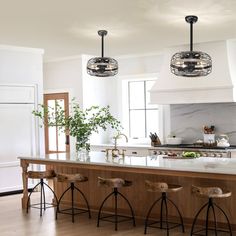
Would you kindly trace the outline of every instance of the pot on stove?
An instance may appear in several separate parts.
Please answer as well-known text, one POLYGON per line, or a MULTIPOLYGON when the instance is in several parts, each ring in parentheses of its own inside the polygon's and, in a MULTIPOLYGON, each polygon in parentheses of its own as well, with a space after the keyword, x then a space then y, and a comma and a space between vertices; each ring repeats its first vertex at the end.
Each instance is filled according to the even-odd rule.
POLYGON ((221 135, 220 135, 216 142, 217 142, 217 146, 220 147, 229 147, 230 145, 229 141, 229 137, 227 135, 223 134, 221 135))
POLYGON ((178 145, 182 143, 182 138, 180 137, 173 136, 171 137, 167 137, 166 139, 166 143, 170 145, 178 145))

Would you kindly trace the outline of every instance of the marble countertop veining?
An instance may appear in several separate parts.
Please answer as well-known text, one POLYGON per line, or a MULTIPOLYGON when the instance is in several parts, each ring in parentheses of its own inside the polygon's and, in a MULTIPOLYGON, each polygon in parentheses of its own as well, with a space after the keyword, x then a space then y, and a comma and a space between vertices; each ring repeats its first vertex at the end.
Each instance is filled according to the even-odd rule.
POLYGON ((94 165, 109 166, 113 166, 131 168, 143 168, 152 169, 182 171, 193 172, 210 173, 223 174, 236 175, 236 159, 232 158, 219 158, 203 157, 192 159, 165 159, 161 156, 125 156, 124 159, 120 157, 112 158, 110 155, 107 159, 105 153, 91 151, 88 155, 83 154, 79 156, 75 153, 67 153, 51 154, 43 156, 27 157, 18 157, 19 159, 42 160, 50 162, 54 161, 75 164, 94 165))

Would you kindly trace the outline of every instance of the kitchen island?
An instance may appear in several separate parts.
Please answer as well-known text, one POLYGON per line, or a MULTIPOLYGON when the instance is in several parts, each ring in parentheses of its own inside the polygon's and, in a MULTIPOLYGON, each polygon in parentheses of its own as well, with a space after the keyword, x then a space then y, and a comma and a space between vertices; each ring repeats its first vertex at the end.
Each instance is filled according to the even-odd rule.
MULTIPOLYGON (((234 210, 236 203, 236 159, 232 158, 218 158, 202 157, 194 159, 165 159, 161 156, 129 156, 112 158, 111 156, 106 157, 105 153, 99 152, 90 152, 88 156, 68 153, 52 154, 36 157, 19 157, 22 169, 23 185, 24 189, 22 201, 22 207, 25 209, 28 195, 27 174, 29 164, 35 164, 46 165, 46 169, 53 169, 58 173, 80 173, 88 177, 89 181, 85 183, 80 183, 80 187, 87 197, 91 208, 96 211, 104 198, 112 189, 97 186, 97 176, 108 178, 118 177, 133 181, 133 186, 126 188, 122 188, 121 192, 127 196, 133 206, 136 217, 144 218, 150 205, 159 195, 159 193, 151 193, 146 191, 145 186, 145 180, 156 181, 161 181, 169 183, 179 184, 183 186, 183 190, 168 196, 177 203, 182 213, 186 223, 191 223, 193 217, 201 205, 205 203, 207 199, 197 197, 191 193, 191 185, 202 186, 217 186, 232 191, 231 198, 221 199, 217 202, 227 213, 233 226, 236 226, 236 211, 234 210)), ((55 180, 53 181, 55 193, 59 196, 66 187, 66 183, 59 183, 55 180)), ((127 207, 122 201, 118 207, 122 212, 126 213, 127 207)), ((225 223, 223 218, 220 214, 217 218, 219 222, 225 223)), ((111 201, 106 208, 109 212, 112 208, 112 202, 111 201)), ((170 207, 169 211, 171 215, 175 216, 175 212, 170 207)))

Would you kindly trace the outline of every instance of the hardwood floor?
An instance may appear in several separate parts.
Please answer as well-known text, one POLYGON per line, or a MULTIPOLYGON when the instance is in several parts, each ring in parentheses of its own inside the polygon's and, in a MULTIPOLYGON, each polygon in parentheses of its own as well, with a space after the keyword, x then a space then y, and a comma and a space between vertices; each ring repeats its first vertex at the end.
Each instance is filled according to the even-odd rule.
MULTIPOLYGON (((3 197, 0 197, 0 235, 3 236, 64 236, 110 236, 115 235, 119 236, 123 235, 130 236, 143 236, 143 221, 137 221, 137 226, 133 228, 130 222, 122 223, 118 225, 118 232, 114 231, 114 225, 106 222, 101 222, 101 227, 97 228, 96 225, 96 213, 93 212, 92 219, 88 219, 87 213, 76 217, 74 225, 71 221, 70 216, 61 214, 56 222, 53 208, 47 209, 44 213, 42 218, 39 217, 39 211, 36 209, 32 209, 27 215, 21 208, 21 194, 3 197)), ((165 230, 153 229, 150 228, 147 235, 167 236, 165 230)), ((181 233, 181 229, 172 229, 170 235, 173 236, 184 236, 189 235, 189 228, 185 234, 181 233)))

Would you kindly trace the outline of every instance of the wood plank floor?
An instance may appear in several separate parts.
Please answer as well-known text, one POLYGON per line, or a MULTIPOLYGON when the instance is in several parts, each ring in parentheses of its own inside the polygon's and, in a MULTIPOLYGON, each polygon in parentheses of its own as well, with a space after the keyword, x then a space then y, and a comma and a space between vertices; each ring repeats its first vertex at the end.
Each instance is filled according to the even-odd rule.
MULTIPOLYGON (((114 225, 106 222, 101 222, 101 227, 97 228, 96 225, 96 213, 92 213, 92 219, 88 219, 87 213, 79 216, 76 216, 75 223, 72 223, 70 216, 61 214, 56 222, 53 208, 47 209, 44 213, 42 218, 39 217, 39 211, 36 209, 32 209, 27 215, 21 208, 21 194, 18 195, 13 195, 4 197, 0 197, 0 235, 3 236, 69 236, 110 236, 115 235, 119 236, 123 235, 130 236, 143 236, 143 221, 139 220, 136 227, 132 227, 131 223, 121 223, 118 227, 118 232, 114 231, 114 225)), ((167 233, 163 230, 149 228, 147 235, 156 235, 163 236, 167 233)), ((173 229, 171 232, 171 236, 184 236, 189 235, 189 229, 187 229, 185 234, 181 233, 181 229, 173 229)))

